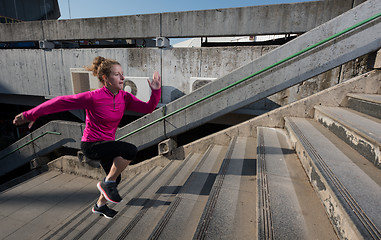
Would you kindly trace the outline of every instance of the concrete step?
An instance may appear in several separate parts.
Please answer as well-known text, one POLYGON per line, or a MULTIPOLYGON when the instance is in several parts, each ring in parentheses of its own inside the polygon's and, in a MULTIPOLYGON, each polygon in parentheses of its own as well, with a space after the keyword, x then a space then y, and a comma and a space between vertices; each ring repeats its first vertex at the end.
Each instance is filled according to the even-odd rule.
POLYGON ((158 223, 169 207, 171 202, 173 202, 177 194, 189 176, 193 171, 203 155, 195 153, 188 156, 176 169, 173 173, 169 174, 168 180, 160 186, 151 198, 148 199, 144 205, 127 225, 126 222, 118 220, 122 226, 122 231, 116 231, 113 227, 102 236, 101 239, 116 239, 116 235, 120 239, 148 239, 148 238, 158 223))
POLYGON ((310 181, 324 206, 329 217, 340 239, 381 239, 381 234, 380 228, 381 224, 381 210, 378 205, 381 200, 381 176, 379 170, 349 146, 343 142, 335 135, 320 124, 314 120, 301 118, 286 118, 286 128, 290 134, 290 138, 295 146, 296 151, 308 176, 310 181))
POLYGON ((381 145, 381 120, 372 117, 347 108, 337 107, 331 107, 315 106, 315 114, 314 118, 331 131, 338 136, 345 142, 378 167, 381 167, 381 153, 380 149, 381 145))
MULTIPOLYGON (((94 188, 97 194, 90 203, 86 204, 82 208, 75 212, 68 218, 63 221, 45 236, 46 239, 77 239, 81 237, 86 234, 93 225, 97 225, 97 227, 100 222, 106 224, 105 219, 98 215, 92 213, 91 210, 95 203, 99 193, 94 184, 94 188)), ((119 191, 125 202, 131 199, 130 194, 135 194, 138 190, 139 186, 146 185, 160 172, 161 168, 155 168, 150 171, 144 174, 138 174, 134 177, 128 180, 123 180, 119 186, 119 191)), ((112 208, 117 210, 118 206, 123 204, 122 203, 117 206, 114 204, 107 204, 112 208)))
POLYGON ((52 171, 43 174, 30 180, 24 184, 19 185, 0 194, 0 199, 2 210, 0 214, 1 218, 0 229, 2 239, 38 239, 43 238, 56 226, 65 221, 72 215, 80 211, 97 197, 99 193, 95 186, 97 181, 90 179, 52 171))
POLYGON ((195 169, 202 156, 201 154, 195 153, 188 156, 172 175, 165 184, 162 185, 155 195, 145 207, 135 216, 133 221, 125 228, 130 230, 128 232, 124 232, 123 236, 127 236, 128 239, 147 239, 153 231, 169 207, 170 203, 174 201, 181 188, 184 184, 187 179, 195 169))
POLYGON ((225 157, 217 176, 211 191, 193 239, 253 239, 256 235, 256 230, 255 226, 256 220, 256 155, 255 138, 238 137, 234 138, 225 157))
POLYGON ((348 102, 348 107, 359 112, 369 115, 376 118, 381 119, 381 95, 377 94, 359 94, 349 93, 351 94, 347 94, 348 102))
POLYGON ((204 209, 219 170, 228 147, 213 145, 208 149, 195 169, 191 174, 182 187, 179 193, 173 201, 157 225, 149 238, 150 239, 192 239, 204 209))
POLYGON ((64 239, 110 239, 110 237, 114 239, 118 238, 123 239, 125 235, 128 235, 128 229, 126 229, 135 219, 141 209, 146 208, 155 194, 159 189, 171 176, 181 162, 173 160, 166 167, 159 171, 153 171, 151 179, 143 179, 144 183, 137 183, 134 191, 127 191, 123 203, 118 204, 112 208, 119 212, 112 220, 99 216, 94 215, 90 216, 98 221, 87 221, 87 227, 81 231, 74 237, 69 236, 64 239))
POLYGON ((337 239, 337 236, 326 214, 322 205, 310 184, 301 164, 298 159, 288 140, 285 130, 281 129, 258 127, 258 176, 258 239, 337 239))

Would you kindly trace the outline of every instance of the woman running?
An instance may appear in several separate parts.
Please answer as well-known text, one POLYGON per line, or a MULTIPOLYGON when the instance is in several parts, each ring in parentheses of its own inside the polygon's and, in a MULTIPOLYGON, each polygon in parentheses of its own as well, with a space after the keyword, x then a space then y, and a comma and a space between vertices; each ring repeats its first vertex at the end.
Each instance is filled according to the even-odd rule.
POLYGON ((132 144, 125 142, 115 141, 115 134, 118 126, 126 110, 142 113, 151 113, 156 107, 160 99, 161 93, 161 78, 158 72, 154 72, 152 81, 148 80, 148 83, 152 91, 150 99, 147 103, 137 99, 134 95, 122 90, 124 81, 123 71, 120 63, 114 60, 98 56, 94 60, 91 66, 86 68, 97 76, 103 87, 97 90, 80 93, 73 95, 60 96, 47 101, 29 110, 17 115, 13 121, 14 125, 21 125, 29 122, 29 129, 38 118, 44 115, 65 111, 79 109, 86 109, 86 114, 85 127, 81 141, 81 148, 85 156, 91 159, 100 160, 100 164, 106 173, 105 179, 97 184, 100 194, 97 202, 92 209, 93 213, 101 214, 107 218, 112 218, 118 213, 115 210, 108 208, 106 202, 120 203, 122 199, 118 192, 117 187, 121 180, 121 172, 136 158, 137 148, 132 144))

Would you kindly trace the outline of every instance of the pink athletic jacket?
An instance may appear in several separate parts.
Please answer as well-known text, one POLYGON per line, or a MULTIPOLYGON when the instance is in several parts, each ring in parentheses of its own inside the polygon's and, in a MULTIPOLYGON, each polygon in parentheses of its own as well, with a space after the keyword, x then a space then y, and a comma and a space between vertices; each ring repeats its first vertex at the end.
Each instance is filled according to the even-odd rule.
POLYGON ((120 91, 115 96, 105 87, 96 90, 85 92, 73 95, 59 96, 45 102, 30 110, 23 112, 23 116, 29 120, 34 121, 41 116, 58 112, 79 109, 86 109, 86 126, 82 138, 82 142, 90 142, 115 140, 115 134, 118 126, 123 116, 125 110, 128 110, 143 113, 151 113, 155 108, 160 100, 161 92, 160 90, 153 90, 149 101, 146 103, 138 99, 133 95, 125 91, 120 91))

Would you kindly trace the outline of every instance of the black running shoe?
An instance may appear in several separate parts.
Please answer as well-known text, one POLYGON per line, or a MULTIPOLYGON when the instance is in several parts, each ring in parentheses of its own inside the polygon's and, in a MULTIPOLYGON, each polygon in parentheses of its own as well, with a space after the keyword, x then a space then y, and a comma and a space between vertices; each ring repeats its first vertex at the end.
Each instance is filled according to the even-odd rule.
POLYGON ((97 186, 99 190, 107 200, 114 203, 118 203, 122 201, 122 199, 118 192, 117 187, 117 183, 115 182, 108 182, 106 183, 103 179, 103 181, 98 183, 97 186))
POLYGON ((109 219, 112 219, 118 212, 112 209, 108 208, 107 204, 100 207, 96 206, 98 205, 96 203, 95 205, 92 209, 92 212, 95 213, 100 214, 109 219))

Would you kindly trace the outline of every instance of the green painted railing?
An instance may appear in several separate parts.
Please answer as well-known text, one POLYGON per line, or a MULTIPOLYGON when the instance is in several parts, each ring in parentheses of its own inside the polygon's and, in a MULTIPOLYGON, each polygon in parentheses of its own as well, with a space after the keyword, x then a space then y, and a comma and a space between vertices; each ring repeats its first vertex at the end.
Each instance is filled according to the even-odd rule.
POLYGON ((48 134, 51 134, 60 135, 62 134, 58 132, 54 132, 48 131, 34 138, 22 145, 18 147, 12 151, 6 154, 0 158, 0 160, 1 160, 17 151, 22 148, 33 142, 38 139, 48 134))
POLYGON ((115 140, 119 141, 146 128, 167 118, 188 108, 203 101, 212 97, 245 81, 251 78, 271 69, 302 54, 324 44, 331 40, 336 38, 365 24, 380 17, 381 13, 375 15, 352 26, 323 40, 304 49, 273 64, 240 80, 225 87, 202 98, 181 108, 162 117, 135 130, 115 140))

